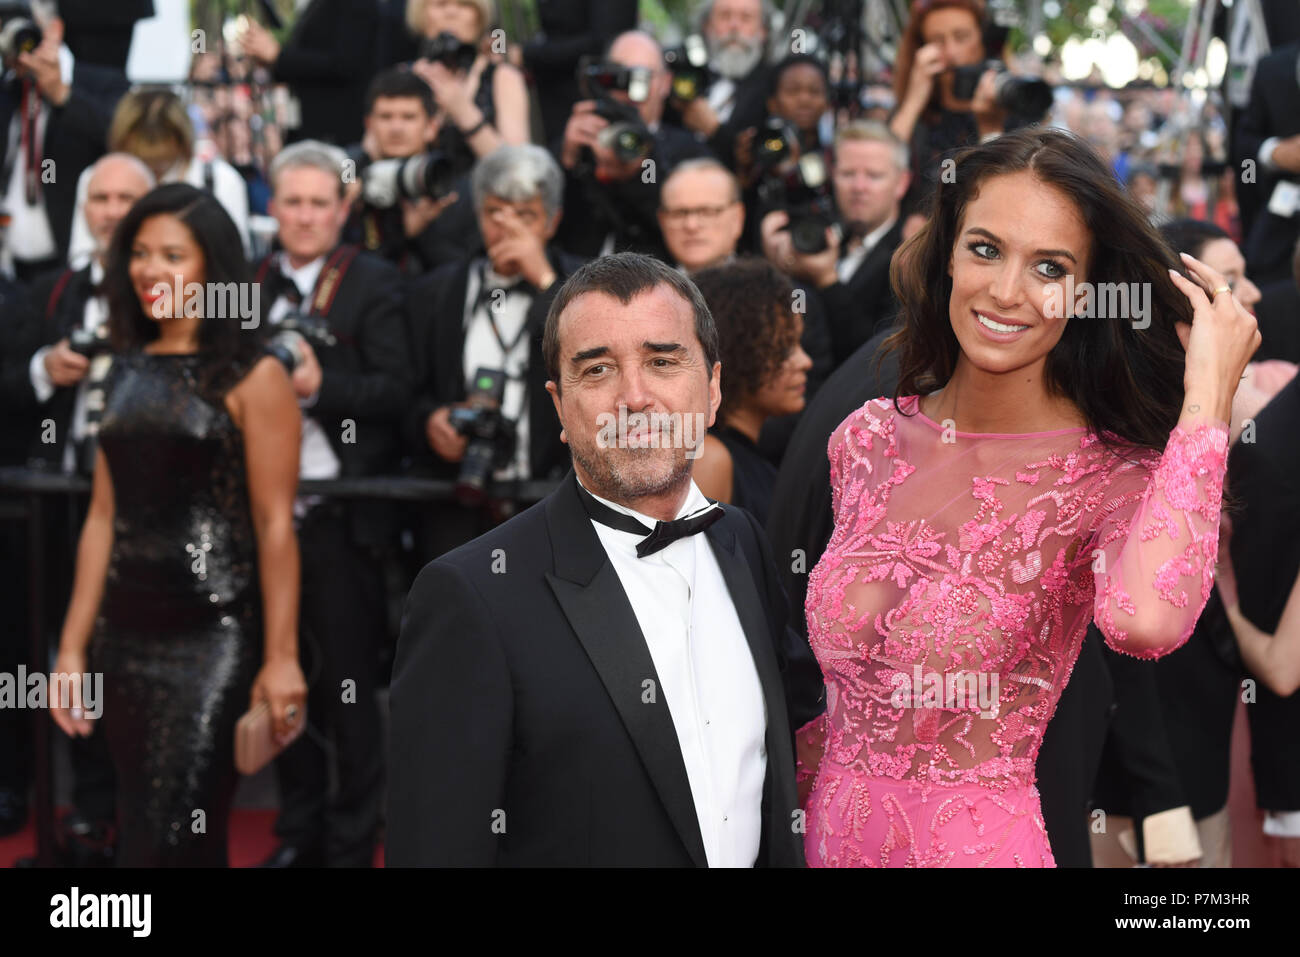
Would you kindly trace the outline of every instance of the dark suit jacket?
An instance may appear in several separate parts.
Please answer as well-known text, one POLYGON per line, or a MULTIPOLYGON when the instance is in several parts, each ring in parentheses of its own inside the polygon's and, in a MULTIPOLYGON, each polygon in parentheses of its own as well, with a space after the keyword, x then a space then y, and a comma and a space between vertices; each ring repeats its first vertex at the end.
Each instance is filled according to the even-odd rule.
MULTIPOLYGON (((60 107, 51 107, 43 141, 43 157, 54 162, 52 182, 41 183, 47 216, 57 247, 57 258, 66 259, 69 244, 78 178, 84 169, 105 154, 109 123, 117 103, 129 87, 125 76, 118 70, 77 61, 74 66, 69 99, 60 107)), ((0 86, 0 159, 8 154, 11 119, 21 104, 21 91, 16 85, 0 86)), ((0 182, 0 196, 8 185, 0 182)))
POLYGON ((1256 361, 1279 359, 1300 363, 1300 292, 1293 277, 1288 277, 1262 287, 1261 298, 1256 307, 1256 315, 1261 335, 1261 345, 1252 358, 1256 361))
MULTIPOLYGON (((1238 147, 1243 156, 1257 160, 1260 145, 1270 137, 1287 137, 1300 133, 1300 85, 1297 81, 1296 66, 1300 43, 1293 43, 1275 49, 1258 61, 1252 85, 1250 101, 1242 115, 1238 131, 1238 147)), ((1273 174, 1258 166, 1256 191, 1259 208, 1244 248, 1250 277, 1260 285, 1289 277, 1291 258, 1300 229, 1300 211, 1289 217, 1280 217, 1268 211, 1266 206, 1277 182, 1283 179, 1300 183, 1300 175, 1292 173, 1273 174)))
POLYGON ((364 99, 368 79, 373 71, 378 48, 379 15, 374 0, 312 0, 297 19, 272 68, 274 78, 289 85, 301 108, 301 125, 290 133, 293 140, 318 139, 342 146, 361 140, 363 132, 364 99))
MULTIPOLYGON (((441 461, 429 448, 425 425, 430 414, 438 408, 466 399, 466 371, 463 367, 465 303, 470 268, 475 260, 468 259, 448 264, 411 283, 407 298, 407 313, 418 379, 416 394, 402 421, 406 444, 416 461, 452 478, 459 466, 441 461)), ((547 292, 535 296, 527 317, 530 345, 527 388, 527 404, 530 472, 534 479, 562 473, 568 467, 568 455, 559 438, 560 428, 546 385, 547 377, 542 351, 542 338, 547 311, 562 283, 583 261, 552 247, 547 254, 557 277, 547 292)))
MULTIPOLYGON (((1229 458, 1229 487, 1241 507, 1233 517, 1233 533, 1230 546, 1242 613, 1265 633, 1274 633, 1300 570, 1300 425, 1300 378, 1293 379, 1256 417, 1256 442, 1236 444, 1229 458)), ((1256 679, 1257 701, 1247 707, 1252 737, 1251 759, 1259 808, 1276 811, 1300 811, 1300 752, 1294 735, 1300 724, 1300 693, 1281 699, 1256 679)))
MULTIPOLYGON (((425 566, 412 588, 404 616, 391 685, 391 744, 386 859, 390 865, 704 866, 706 860, 690 787, 665 696, 643 701, 643 681, 659 679, 631 604, 583 507, 572 471, 551 496, 489 533, 425 566), (493 833, 493 818, 504 821, 504 833, 493 833), (493 573, 499 559, 507 562, 505 575, 493 573)), ((761 531, 745 511, 731 507, 707 532, 753 655, 768 714, 759 865, 802 866, 802 837, 792 825, 797 808, 792 737, 783 681, 786 606, 761 531)))
POLYGON ((901 242, 902 222, 901 216, 893 227, 882 237, 862 261, 847 283, 838 281, 820 290, 831 334, 833 359, 836 367, 844 362, 878 330, 889 325, 898 311, 898 304, 890 288, 889 271, 892 255, 901 242))
POLYGON ((616 36, 637 26, 638 4, 633 0, 537 0, 536 7, 541 30, 523 45, 524 64, 533 82, 540 109, 545 141, 555 140, 562 135, 573 105, 580 97, 576 75, 580 59, 585 56, 599 58, 616 36))
MULTIPOLYGON (((395 474, 400 455, 399 422, 409 404, 413 386, 410 347, 404 318, 400 276, 393 264, 359 251, 342 277, 327 317, 330 330, 337 340, 335 346, 314 348, 323 373, 317 402, 303 409, 303 415, 318 420, 341 464, 341 477, 395 474), (347 419, 356 426, 345 434, 354 441, 344 441, 347 419)), ((395 529, 395 512, 388 503, 359 500, 350 506, 352 532, 356 543, 377 546, 387 544, 395 529)), ((279 293, 272 283, 263 282, 261 296, 263 318, 258 331, 263 337, 273 334, 275 326, 264 320, 279 293)))
POLYGON ((38 412, 28 373, 28 367, 34 348, 30 345, 37 328, 37 313, 25 287, 0 274, 0 407, 6 411, 0 418, 0 465, 24 465, 28 447, 36 436, 38 412))
POLYGON ((60 470, 67 437, 70 431, 77 387, 57 387, 46 403, 38 405, 29 374, 29 364, 34 353, 40 348, 56 343, 82 324, 87 302, 92 294, 89 266, 74 272, 65 269, 55 270, 37 278, 33 284, 29 320, 19 329, 16 324, 14 329, 16 346, 13 371, 16 397, 21 407, 34 410, 36 414, 28 421, 25 453, 27 464, 60 470), (53 419, 55 442, 41 442, 42 430, 37 427, 36 420, 53 419))

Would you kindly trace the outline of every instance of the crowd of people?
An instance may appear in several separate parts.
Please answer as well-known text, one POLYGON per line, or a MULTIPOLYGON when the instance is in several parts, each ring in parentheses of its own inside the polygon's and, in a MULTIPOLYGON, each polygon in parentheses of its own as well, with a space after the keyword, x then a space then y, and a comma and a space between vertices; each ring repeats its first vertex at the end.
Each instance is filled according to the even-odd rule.
MULTIPOLYGON (((6 523, 0 580, 10 617, 0 668, 104 675, 103 716, 68 701, 50 708, 70 744, 72 805, 59 824, 60 856, 71 865, 224 866, 236 787, 235 724, 253 704, 269 706, 280 804, 268 867, 370 866, 382 841, 389 864, 610 864, 956 866, 1231 866, 1228 788, 1233 718, 1247 700, 1257 801, 1283 864, 1300 867, 1300 755, 1289 733, 1300 714, 1300 508, 1293 480, 1300 451, 1300 22, 1268 6, 1271 51, 1234 67, 1254 77, 1240 103, 1215 105, 1146 83, 1115 90, 1025 74, 980 0, 915 0, 894 61, 844 99, 839 64, 785 35, 768 0, 704 0, 678 47, 639 27, 635 0, 551 0, 535 37, 505 37, 493 0, 309 0, 281 38, 249 18, 195 57, 188 85, 131 88, 122 70, 139 3, 93 29, 129 42, 86 45, 79 5, 32 0, 0 18, 31 17, 37 43, 6 61, 0 108, 5 234, 0 260, 0 466, 88 478, 92 493, 44 513, 53 663, 29 661, 23 529, 6 523), (439 481, 433 497, 334 496, 305 481, 401 477, 439 481), (992 680, 991 700, 921 702, 928 678, 992 680), (672 422, 628 427, 627 413, 661 413, 672 422), (1097 289, 1053 312, 1052 292, 1097 289)), ((29 819, 31 716, 0 707, 0 835, 29 819)))

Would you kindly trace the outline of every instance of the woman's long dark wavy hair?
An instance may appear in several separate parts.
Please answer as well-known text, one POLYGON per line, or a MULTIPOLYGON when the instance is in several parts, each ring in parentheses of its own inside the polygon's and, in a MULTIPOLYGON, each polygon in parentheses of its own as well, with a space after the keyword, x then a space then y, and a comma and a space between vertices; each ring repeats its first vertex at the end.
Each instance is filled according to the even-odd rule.
MULTIPOLYGON (((146 220, 158 215, 172 215, 185 224, 203 254, 206 283, 237 283, 240 290, 250 288, 252 276, 236 226, 220 203, 210 194, 187 184, 175 183, 159 186, 140 198, 117 226, 108 250, 105 271, 105 293, 109 309, 108 327, 113 351, 123 353, 136 351, 159 336, 158 321, 146 315, 129 276, 131 252, 140 228, 146 220)), ((253 331, 242 328, 240 316, 203 317, 198 332, 200 362, 197 374, 199 391, 208 399, 218 399, 245 374, 262 349, 253 331)))
POLYGON ((940 182, 934 192, 928 223, 899 248, 891 264, 891 285, 901 305, 900 327, 883 345, 899 354, 899 378, 894 396, 923 395, 948 383, 961 351, 949 317, 953 281, 947 270, 967 206, 990 177, 1026 171, 1070 197, 1092 237, 1087 277, 1088 282, 1146 283, 1149 290, 1149 327, 1136 330, 1128 317, 1068 319, 1062 337, 1046 358, 1045 383, 1050 392, 1072 401, 1104 446, 1125 457, 1144 449, 1162 451, 1179 418, 1184 394, 1185 354, 1174 323, 1192 321, 1192 306, 1170 279, 1168 269, 1182 269, 1181 263, 1148 221, 1146 212, 1126 194, 1109 168, 1085 140, 1062 130, 1031 127, 1002 135, 988 143, 963 150, 955 156, 954 182, 940 182))

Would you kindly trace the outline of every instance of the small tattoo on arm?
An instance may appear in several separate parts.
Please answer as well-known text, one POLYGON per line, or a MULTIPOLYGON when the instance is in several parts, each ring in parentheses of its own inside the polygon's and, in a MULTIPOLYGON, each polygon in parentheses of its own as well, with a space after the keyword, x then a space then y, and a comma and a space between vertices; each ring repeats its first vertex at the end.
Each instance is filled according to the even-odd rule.
POLYGON ((1188 411, 1192 413, 1196 413, 1200 411, 1200 407, 1199 404, 1192 404, 1188 406, 1188 411))

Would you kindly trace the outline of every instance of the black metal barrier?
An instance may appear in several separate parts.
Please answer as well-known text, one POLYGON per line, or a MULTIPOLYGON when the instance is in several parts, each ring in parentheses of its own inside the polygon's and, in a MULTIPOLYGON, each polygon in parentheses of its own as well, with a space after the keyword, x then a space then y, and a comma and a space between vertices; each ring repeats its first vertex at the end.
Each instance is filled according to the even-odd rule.
MULTIPOLYGON (((26 520, 30 657, 33 667, 45 672, 49 662, 49 649, 44 619, 46 564, 44 513, 47 498, 89 495, 92 486, 88 477, 26 468, 0 467, 0 498, 0 520, 26 520)), ((414 502, 456 501, 456 484, 453 480, 406 477, 368 477, 299 481, 298 493, 345 499, 370 499, 414 502)), ((45 716, 34 717, 33 777, 36 836, 36 866, 55 867, 53 773, 50 753, 52 720, 45 716)), ((503 482, 492 489, 494 495, 525 506, 541 500, 558 486, 556 481, 503 482)))

